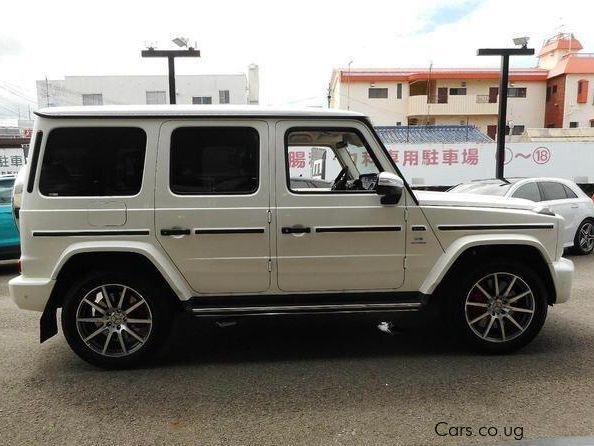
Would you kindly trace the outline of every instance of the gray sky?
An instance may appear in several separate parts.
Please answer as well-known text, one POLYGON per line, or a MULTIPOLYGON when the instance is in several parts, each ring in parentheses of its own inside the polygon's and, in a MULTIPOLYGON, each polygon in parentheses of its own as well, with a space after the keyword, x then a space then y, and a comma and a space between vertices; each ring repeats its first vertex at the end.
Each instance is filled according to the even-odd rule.
MULTIPOLYGON (((352 59, 354 67, 426 67, 432 61, 435 67, 462 66, 498 66, 498 59, 474 56, 478 47, 510 46, 512 37, 527 35, 531 37, 531 45, 538 50, 545 38, 559 31, 574 32, 587 50, 594 52, 594 34, 592 27, 594 4, 591 0, 563 0, 561 12, 547 2, 528 0, 431 0, 399 1, 368 0, 364 1, 335 0, 267 1, 204 0, 146 1, 127 0, 92 2, 58 0, 46 1, 21 0, 2 3, 3 26, 0 30, 0 117, 21 106, 22 113, 36 98, 34 80, 45 78, 61 78, 66 75, 143 74, 166 74, 165 60, 141 59, 140 52, 146 41, 158 41, 161 48, 168 48, 172 37, 183 35, 197 41, 203 57, 199 59, 179 60, 175 66, 179 74, 245 72, 251 62, 259 64, 261 72, 261 103, 279 105, 323 105, 332 68, 344 66, 352 59)), ((532 57, 513 61, 514 66, 533 66, 536 61, 532 57)))

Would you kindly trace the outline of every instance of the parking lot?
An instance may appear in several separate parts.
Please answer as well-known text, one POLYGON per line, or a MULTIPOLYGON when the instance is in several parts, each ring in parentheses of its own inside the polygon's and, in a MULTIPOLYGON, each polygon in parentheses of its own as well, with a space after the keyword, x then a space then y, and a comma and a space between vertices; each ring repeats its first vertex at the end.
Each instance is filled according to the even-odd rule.
POLYGON ((571 302, 552 309, 542 333, 527 348, 512 356, 477 356, 467 352, 437 329, 422 327, 390 335, 380 332, 371 324, 359 321, 289 320, 246 321, 226 329, 180 317, 166 353, 156 363, 144 369, 108 372, 91 367, 73 354, 61 334, 41 345, 38 341, 38 314, 18 310, 8 296, 7 281, 16 274, 14 265, 4 265, 0 271, 0 443, 5 444, 342 444, 479 444, 517 439, 594 435, 594 257, 573 257, 577 271, 571 302))

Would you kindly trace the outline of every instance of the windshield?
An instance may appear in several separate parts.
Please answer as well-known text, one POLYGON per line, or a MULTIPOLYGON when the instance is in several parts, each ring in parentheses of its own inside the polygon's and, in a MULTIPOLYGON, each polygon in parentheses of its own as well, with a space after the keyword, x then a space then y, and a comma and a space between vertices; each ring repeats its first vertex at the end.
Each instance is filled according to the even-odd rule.
POLYGON ((472 183, 468 184, 462 184, 455 187, 449 190, 449 192, 458 193, 467 193, 485 195, 489 195, 504 196, 507 192, 511 186, 511 184, 503 183, 472 183))

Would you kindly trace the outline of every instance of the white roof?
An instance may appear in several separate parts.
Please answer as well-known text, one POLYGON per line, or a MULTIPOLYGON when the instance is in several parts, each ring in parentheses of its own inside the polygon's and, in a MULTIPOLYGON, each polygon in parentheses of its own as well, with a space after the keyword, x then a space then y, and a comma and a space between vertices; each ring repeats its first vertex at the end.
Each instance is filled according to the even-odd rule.
POLYGON ((239 105, 108 105, 104 106, 89 106, 55 107, 39 109, 36 114, 43 117, 148 117, 162 116, 181 117, 206 116, 288 116, 303 117, 353 117, 360 118, 366 116, 360 113, 334 109, 312 108, 282 108, 259 106, 239 105))

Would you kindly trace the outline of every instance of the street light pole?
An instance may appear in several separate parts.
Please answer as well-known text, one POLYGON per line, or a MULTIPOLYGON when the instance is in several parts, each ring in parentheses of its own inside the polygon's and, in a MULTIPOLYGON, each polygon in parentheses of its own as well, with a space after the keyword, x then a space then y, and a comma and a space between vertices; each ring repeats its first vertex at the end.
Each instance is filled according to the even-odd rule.
POLYGON ((185 50, 156 50, 153 48, 141 51, 141 57, 164 57, 168 59, 169 94, 170 104, 176 104, 175 75, 175 69, 174 62, 176 57, 200 57, 200 51, 190 47, 185 50))
POLYGON ((505 143, 505 137, 507 113, 507 105, 509 74, 509 56, 532 55, 535 53, 535 49, 530 49, 526 47, 527 41, 523 43, 521 48, 484 48, 478 50, 477 55, 482 56, 490 56, 497 55, 501 56, 501 69, 499 93, 498 120, 496 138, 496 178, 500 179, 504 179, 505 143))

